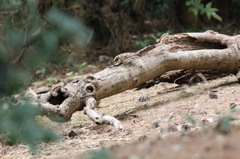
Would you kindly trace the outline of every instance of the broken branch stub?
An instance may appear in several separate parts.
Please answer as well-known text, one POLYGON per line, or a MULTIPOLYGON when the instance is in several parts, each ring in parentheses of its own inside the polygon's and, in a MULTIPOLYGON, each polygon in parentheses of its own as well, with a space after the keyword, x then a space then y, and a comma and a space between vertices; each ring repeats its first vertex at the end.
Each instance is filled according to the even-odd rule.
POLYGON ((32 99, 34 99, 40 103, 40 105, 39 105, 44 113, 46 115, 51 119, 55 121, 63 121, 63 119, 68 120, 75 111, 80 110, 84 110, 84 114, 85 114, 93 121, 97 124, 109 124, 113 125, 115 129, 119 131, 123 131, 124 130, 120 122, 120 121, 113 117, 99 114, 93 110, 96 106, 97 105, 97 101, 95 99, 96 88, 93 84, 84 79, 79 79, 73 81, 64 87, 60 87, 60 86, 54 88, 50 91, 46 93, 42 94, 34 94, 30 89, 29 93, 32 95, 32 99))
POLYGON ((35 95, 34 99, 40 103, 40 106, 44 113, 46 115, 50 117, 54 120, 55 118, 56 120, 60 117, 61 117, 67 120, 71 117, 74 112, 78 110, 83 110, 83 109, 85 105, 85 100, 89 98, 90 97, 94 97, 96 90, 95 86, 93 84, 89 83, 84 79, 78 79, 71 82, 64 87, 60 86, 54 88, 50 91, 46 93, 35 95), (47 103, 52 106, 44 107, 46 106, 41 106, 42 102, 43 104, 47 103))
MULTIPOLYGON (((172 35, 165 34, 158 40, 156 44, 147 47, 137 52, 131 58, 131 56, 121 61, 121 64, 111 66, 97 73, 90 75, 85 78, 75 80, 62 87, 56 87, 47 93, 35 95, 35 99, 39 102, 42 109, 47 114, 58 114, 68 120, 74 112, 78 110, 82 110, 96 123, 103 124, 104 119, 113 125, 118 125, 119 121, 112 117, 102 116, 96 113, 93 109, 95 106, 97 101, 104 98, 136 87, 150 80, 160 76, 169 71, 183 69, 194 69, 203 70, 201 69, 216 70, 225 73, 225 72, 237 74, 240 60, 239 56, 240 42, 240 36, 229 36, 210 31, 202 33, 184 33, 172 35)), ((122 126, 116 126, 117 129, 122 126)))

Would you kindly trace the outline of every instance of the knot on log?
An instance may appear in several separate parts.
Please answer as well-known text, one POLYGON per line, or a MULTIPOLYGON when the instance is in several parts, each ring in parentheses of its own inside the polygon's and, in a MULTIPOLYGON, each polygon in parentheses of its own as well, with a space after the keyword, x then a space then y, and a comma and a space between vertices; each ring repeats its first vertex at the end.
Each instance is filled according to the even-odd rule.
POLYGON ((87 83, 84 88, 84 92, 85 90, 84 95, 85 97, 90 96, 94 96, 96 94, 96 90, 95 86, 91 83, 87 83))

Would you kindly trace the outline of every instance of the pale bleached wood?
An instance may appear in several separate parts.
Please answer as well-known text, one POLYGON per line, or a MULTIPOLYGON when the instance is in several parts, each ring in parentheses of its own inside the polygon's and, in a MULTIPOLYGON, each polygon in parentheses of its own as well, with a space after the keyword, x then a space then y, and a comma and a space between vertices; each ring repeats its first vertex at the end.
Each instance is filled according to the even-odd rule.
POLYGON ((131 57, 126 59, 121 65, 109 67, 95 74, 89 75, 85 78, 75 80, 63 87, 57 87, 46 93, 37 95, 31 92, 34 100, 38 102, 46 114, 55 115, 59 115, 69 120, 71 116, 76 110, 82 110, 95 122, 101 124, 106 123, 114 125, 116 129, 122 129, 120 122, 115 118, 106 116, 104 117, 97 113, 93 110, 96 105, 96 101, 138 86, 167 72, 167 71, 183 69, 204 69, 217 70, 221 72, 227 72, 235 74, 238 72, 240 60, 239 56, 240 40, 240 36, 231 36, 220 34, 212 31, 208 31, 203 33, 184 33, 172 35, 165 34, 159 39, 157 43, 137 52, 131 57))

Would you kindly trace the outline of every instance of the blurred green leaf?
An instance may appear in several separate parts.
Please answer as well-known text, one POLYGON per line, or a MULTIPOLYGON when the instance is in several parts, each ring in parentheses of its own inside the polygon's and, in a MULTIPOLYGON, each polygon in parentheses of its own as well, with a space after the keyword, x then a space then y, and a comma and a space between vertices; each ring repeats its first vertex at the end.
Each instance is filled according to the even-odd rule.
POLYGON ((188 6, 192 5, 191 1, 186 1, 185 5, 186 3, 186 6, 188 6))
POLYGON ((190 7, 189 7, 189 11, 194 13, 195 16, 199 16, 198 15, 200 11, 200 14, 207 14, 205 15, 209 18, 207 19, 211 19, 211 17, 213 17, 218 20, 221 21, 222 21, 222 18, 218 15, 215 13, 219 10, 216 8, 212 8, 212 2, 207 3, 205 7, 204 6, 201 2, 201 0, 191 0, 186 2, 186 6, 192 6, 190 7))
POLYGON ((211 8, 212 4, 212 2, 210 2, 206 4, 206 8, 211 8))
POLYGON ((213 14, 212 12, 212 16, 216 19, 220 21, 222 21, 222 19, 219 15, 214 12, 213 14))
POLYGON ((45 141, 50 140, 56 140, 59 138, 51 132, 47 130, 42 128, 36 123, 35 118, 36 115, 39 115, 40 111, 37 107, 30 104, 16 105, 12 105, 9 103, 1 103, 8 106, 4 108, 5 107, 0 107, 0 133, 4 133, 8 131, 7 136, 11 141, 13 143, 18 143, 23 141, 27 143, 26 144, 30 145, 31 148, 35 150, 37 145, 38 141, 45 140, 45 141))
POLYGON ((217 124, 215 129, 219 132, 225 134, 229 133, 230 132, 232 127, 230 122, 234 120, 234 117, 231 115, 228 115, 220 117, 217 124))
POLYGON ((175 33, 173 32, 176 30, 173 29, 171 29, 166 32, 169 34, 175 33))
POLYGON ((46 80, 50 82, 55 82, 57 79, 54 77, 50 77, 46 80))
POLYGON ((196 17, 198 14, 198 9, 196 8, 192 8, 191 10, 194 14, 196 17))
POLYGON ((37 69, 36 74, 46 74, 46 69, 44 68, 38 70, 37 69))
POLYGON ((72 71, 65 74, 68 76, 73 76, 74 74, 74 72, 72 71))
MULTIPOLYGON (((2 0, 0 3, 0 10, 4 12, 4 16, 1 16, 0 35, 1 36, 0 41, 0 135, 4 134, 10 139, 12 143, 24 142, 30 146, 30 150, 35 150, 39 141, 52 140, 58 139, 56 138, 58 137, 51 132, 39 126, 35 120, 35 116, 40 114, 40 110, 35 106, 29 103, 29 101, 20 95, 20 99, 12 98, 17 94, 23 94, 24 91, 34 75, 45 75, 49 64, 49 62, 63 62, 67 59, 60 47, 69 39, 78 46, 85 47, 89 41, 90 31, 81 21, 66 13, 55 8, 50 8, 46 15, 38 12, 38 6, 39 2, 36 0, 2 0)), ((50 85, 58 80, 54 77, 47 78, 48 85, 50 85)), ((54 1, 54 4, 63 5, 62 1, 54 1)))
POLYGON ((157 32, 157 37, 161 37, 164 33, 165 32, 159 32, 158 34, 157 32))
POLYGON ((79 46, 84 47, 86 46, 86 39, 89 39, 90 34, 90 30, 80 21, 54 8, 52 8, 47 14, 47 18, 49 22, 56 25, 61 31, 63 35, 63 36, 67 34, 71 35, 77 43, 79 46))
POLYGON ((151 37, 156 41, 158 39, 154 34, 150 34, 151 37))
POLYGON ((79 69, 85 66, 86 64, 87 66, 87 62, 85 62, 81 63, 78 67, 79 69))
POLYGON ((112 158, 111 155, 111 151, 105 148, 101 149, 100 151, 92 152, 89 153, 84 156, 85 159, 111 159, 112 158))
POLYGON ((192 117, 193 116, 185 115, 185 119, 193 125, 196 125, 196 120, 192 117))

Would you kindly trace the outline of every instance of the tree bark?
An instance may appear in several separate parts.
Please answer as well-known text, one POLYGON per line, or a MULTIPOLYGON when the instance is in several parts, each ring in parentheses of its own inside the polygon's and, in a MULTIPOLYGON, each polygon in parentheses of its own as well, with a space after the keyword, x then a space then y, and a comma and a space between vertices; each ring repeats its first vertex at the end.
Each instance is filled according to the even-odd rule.
POLYGON ((104 98, 136 87, 150 80, 160 76, 169 71, 183 69, 202 69, 217 70, 224 73, 229 73, 238 74, 239 64, 240 60, 239 56, 240 42, 240 36, 230 36, 211 31, 207 31, 203 33, 183 33, 171 35, 165 34, 159 39, 158 39, 156 44, 147 47, 133 54, 122 60, 120 65, 113 65, 97 73, 90 75, 85 78, 75 80, 63 87, 59 86, 46 93, 41 94, 37 94, 30 90, 29 93, 34 100, 38 102, 40 107, 46 115, 55 115, 60 116, 67 120, 71 117, 74 112, 78 110, 83 110, 95 123, 100 124, 106 123, 114 125, 116 129, 121 130, 123 129, 119 121, 113 117, 100 115, 93 110, 96 105, 96 101, 104 98))

